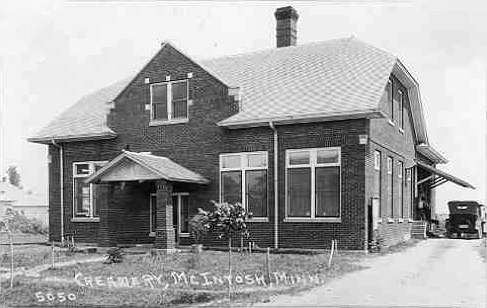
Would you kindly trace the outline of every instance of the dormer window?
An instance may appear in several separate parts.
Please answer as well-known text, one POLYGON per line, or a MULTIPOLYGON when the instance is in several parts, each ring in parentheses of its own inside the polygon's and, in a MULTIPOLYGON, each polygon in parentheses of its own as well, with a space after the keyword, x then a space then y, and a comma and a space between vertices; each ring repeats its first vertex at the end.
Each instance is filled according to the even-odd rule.
POLYGON ((188 118, 188 80, 180 80, 178 81, 172 81, 152 84, 150 89, 151 99, 151 124, 155 125, 169 123, 177 123, 186 122, 188 118))

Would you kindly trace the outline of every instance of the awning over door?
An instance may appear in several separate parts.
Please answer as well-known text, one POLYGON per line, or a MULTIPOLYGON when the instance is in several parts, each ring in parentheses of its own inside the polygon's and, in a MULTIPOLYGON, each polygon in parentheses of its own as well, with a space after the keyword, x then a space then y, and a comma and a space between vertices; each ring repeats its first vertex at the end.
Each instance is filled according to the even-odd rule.
POLYGON ((445 172, 433 167, 423 163, 417 160, 418 167, 430 172, 432 175, 424 179, 418 181, 418 185, 428 182, 430 188, 433 188, 449 181, 456 184, 461 186, 467 188, 475 189, 476 188, 467 182, 445 172))
POLYGON ((169 181, 191 183, 205 184, 210 182, 202 176, 180 165, 165 157, 153 155, 149 153, 137 153, 124 150, 120 155, 115 158, 102 168, 98 170, 85 180, 89 183, 114 182, 119 181, 138 181, 164 179, 169 181))

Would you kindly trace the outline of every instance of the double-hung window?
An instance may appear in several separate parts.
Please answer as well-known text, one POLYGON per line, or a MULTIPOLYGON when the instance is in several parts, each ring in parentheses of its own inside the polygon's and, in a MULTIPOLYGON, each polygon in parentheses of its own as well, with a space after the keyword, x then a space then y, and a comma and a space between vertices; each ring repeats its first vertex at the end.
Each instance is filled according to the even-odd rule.
POLYGON ((404 96, 402 91, 400 90, 398 90, 398 108, 399 113, 398 115, 399 127, 402 131, 404 127, 404 96))
POLYGON ((291 219, 295 218, 324 219, 329 218, 336 219, 340 218, 341 189, 341 153, 340 148, 333 148, 304 149, 286 150, 286 218, 291 219))
POLYGON ((164 122, 172 122, 186 121, 188 118, 188 80, 178 80, 180 81, 175 81, 151 84, 150 90, 151 108, 151 123, 164 122))
POLYGON ((220 155, 220 197, 222 202, 227 202, 233 204, 240 203, 245 207, 248 212, 252 213, 253 218, 267 218, 267 184, 268 156, 268 152, 247 152, 241 153, 224 154, 220 155))
POLYGON ((393 176, 393 158, 389 156, 387 159, 387 179, 388 199, 387 197, 388 202, 389 212, 388 214, 390 218, 394 218, 394 212, 393 195, 394 191, 393 186, 394 181, 393 176))
POLYGON ((379 200, 379 206, 378 213, 380 218, 381 216, 381 206, 382 202, 381 197, 381 158, 382 160, 381 152, 376 150, 374 153, 374 193, 373 197, 377 197, 379 200))
POLYGON ((73 163, 73 219, 84 220, 82 219, 99 220, 99 205, 101 193, 98 185, 85 183, 85 179, 90 175, 105 165, 107 163, 103 161, 104 162, 79 162, 73 163))
POLYGON ((387 104, 389 111, 390 121, 393 122, 394 122, 394 113, 393 94, 393 84, 391 79, 389 79, 387 83, 386 89, 387 99, 387 104))
POLYGON ((398 190, 400 206, 400 217, 403 218, 405 217, 404 212, 404 203, 403 198, 404 186, 403 175, 404 165, 402 161, 399 161, 398 166, 398 174, 399 190, 398 190))

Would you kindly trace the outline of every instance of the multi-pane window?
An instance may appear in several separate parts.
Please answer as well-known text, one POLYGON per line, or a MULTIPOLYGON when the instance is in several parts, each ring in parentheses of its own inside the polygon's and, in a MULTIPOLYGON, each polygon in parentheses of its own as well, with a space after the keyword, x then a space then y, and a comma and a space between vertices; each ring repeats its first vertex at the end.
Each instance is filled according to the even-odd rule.
POLYGON ((388 216, 393 219, 394 215, 393 194, 394 193, 393 188, 393 182, 394 184, 393 177, 393 158, 389 156, 387 159, 387 193, 388 191, 387 199, 389 211, 388 216))
POLYGON ((381 215, 381 164, 381 152, 379 151, 375 151, 374 154, 374 186, 373 197, 377 197, 379 201, 379 218, 381 215))
POLYGON ((105 165, 107 162, 77 162, 73 164, 73 218, 95 218, 99 217, 99 206, 101 195, 101 193, 98 185, 85 183, 85 179, 90 175, 105 165))
POLYGON ((394 114, 393 95, 393 85, 392 80, 389 79, 387 83, 386 90, 387 99, 387 103, 389 114, 391 120, 394 121, 394 114))
POLYGON ((220 182, 220 194, 222 202, 234 203, 241 203, 254 218, 263 217, 267 217, 267 184, 268 156, 268 152, 249 152, 245 153, 222 154, 220 157, 220 169, 221 173, 220 182))
POLYGON ((406 217, 404 215, 404 204, 403 195, 404 187, 403 174, 404 166, 403 162, 399 161, 398 164, 398 178, 399 188, 398 192, 400 203, 400 217, 402 218, 406 217))
POLYGON ((166 121, 184 119, 188 118, 188 80, 182 80, 180 81, 176 81, 152 84, 151 87, 151 120, 158 121, 166 121))
POLYGON ((398 90, 398 107, 399 114, 398 116, 399 126, 402 130, 404 127, 404 96, 402 91, 400 90, 398 90))
POLYGON ((321 148, 319 149, 310 149, 286 150, 286 217, 293 218, 340 218, 341 160, 340 148, 321 148))

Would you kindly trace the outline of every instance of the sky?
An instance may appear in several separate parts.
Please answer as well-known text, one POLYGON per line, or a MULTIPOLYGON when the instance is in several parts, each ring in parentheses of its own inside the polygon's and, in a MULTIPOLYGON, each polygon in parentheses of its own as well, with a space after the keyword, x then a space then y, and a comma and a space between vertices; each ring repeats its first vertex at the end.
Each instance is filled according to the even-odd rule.
POLYGON ((277 7, 292 5, 299 12, 298 29, 298 44, 354 36, 395 55, 401 60, 419 83, 430 144, 448 158, 449 163, 437 167, 472 183, 477 190, 464 189, 449 182, 437 188, 437 212, 446 212, 446 203, 450 200, 476 200, 485 204, 486 192, 486 148, 487 4, 483 1, 385 1, 257 2, 219 2, 96 1, 0 1, 0 171, 11 165, 18 166, 25 187, 39 193, 47 193, 47 146, 27 142, 26 138, 31 136, 84 95, 135 74, 159 48, 162 42, 168 40, 195 60, 272 48, 275 46, 275 21, 273 13, 277 7))

